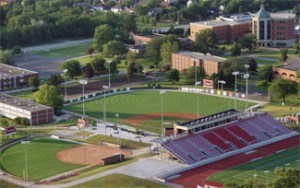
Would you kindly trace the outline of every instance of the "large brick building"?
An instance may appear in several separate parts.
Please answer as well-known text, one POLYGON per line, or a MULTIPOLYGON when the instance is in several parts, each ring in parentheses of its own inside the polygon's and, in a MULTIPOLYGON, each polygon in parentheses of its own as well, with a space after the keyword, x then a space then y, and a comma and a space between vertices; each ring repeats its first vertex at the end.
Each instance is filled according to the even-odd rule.
POLYGON ((226 60, 226 58, 224 58, 207 54, 197 53, 198 52, 183 51, 185 52, 173 53, 172 56, 172 68, 182 71, 196 65, 197 66, 203 67, 207 75, 211 75, 214 73, 218 73, 221 67, 220 63, 226 60))
POLYGON ((50 107, 32 102, 32 101, 20 99, 6 94, 0 93, 0 116, 4 116, 9 118, 14 119, 18 117, 22 117, 26 118, 30 121, 30 125, 35 125, 39 124, 46 123, 53 121, 54 111, 52 107, 50 107))
POLYGON ((28 86, 28 82, 29 78, 34 77, 38 77, 38 73, 36 72, 35 72, 21 68, 9 65, 0 63, 0 91, 5 91, 3 90, 18 88, 26 86, 28 86))
POLYGON ((190 38, 191 40, 195 40, 196 36, 196 34, 206 29, 211 29, 215 32, 217 36, 220 41, 229 41, 236 40, 242 37, 246 34, 251 32, 251 27, 252 15, 249 13, 239 13, 241 14, 236 14, 225 16, 221 16, 219 17, 215 20, 211 20, 192 23, 190 23, 190 38))
POLYGON ((291 80, 295 81, 300 82, 300 76, 298 72, 297 74, 297 70, 299 73, 300 69, 300 57, 295 56, 291 56, 285 61, 284 65, 280 66, 273 67, 274 77, 277 78, 281 78, 289 80, 291 80))
POLYGON ((259 46, 286 47, 291 47, 296 40, 295 27, 295 14, 289 13, 270 13, 265 10, 263 4, 260 9, 256 14, 246 13, 235 14, 226 16, 219 16, 216 20, 212 20, 190 23, 190 39, 195 41, 196 34, 206 29, 211 29, 215 32, 217 36, 220 41, 231 41, 238 40, 246 34, 253 33, 257 38, 259 46))

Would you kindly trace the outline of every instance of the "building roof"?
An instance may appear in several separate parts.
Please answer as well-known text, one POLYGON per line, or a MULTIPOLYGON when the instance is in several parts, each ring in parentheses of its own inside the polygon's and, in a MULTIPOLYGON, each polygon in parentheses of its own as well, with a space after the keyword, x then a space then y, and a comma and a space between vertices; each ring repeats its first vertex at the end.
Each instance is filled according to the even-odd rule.
POLYGON ((272 19, 295 19, 296 15, 291 13, 272 13, 270 14, 272 19))
POLYGON ((196 52, 186 51, 182 51, 184 52, 174 53, 177 54, 190 57, 197 59, 203 59, 208 61, 212 61, 221 62, 226 60, 227 59, 222 57, 210 55, 211 54, 205 54, 196 52))
POLYGON ((26 111, 34 112, 37 111, 49 109, 52 109, 52 107, 50 107, 43 105, 35 103, 29 100, 20 99, 13 96, 2 93, 0 93, 0 103, 3 103, 17 108, 22 109, 26 111))
POLYGON ((25 69, 9 65, 0 63, 0 79, 8 78, 17 76, 21 76, 28 75, 37 74, 37 72, 32 71, 25 69))
POLYGON ((264 5, 261 5, 261 9, 255 14, 255 17, 261 19, 270 19, 271 17, 269 12, 268 12, 264 9, 264 5))
POLYGON ((278 68, 289 70, 296 71, 300 70, 300 57, 295 56, 291 56, 285 61, 285 65, 279 66, 275 66, 278 68))

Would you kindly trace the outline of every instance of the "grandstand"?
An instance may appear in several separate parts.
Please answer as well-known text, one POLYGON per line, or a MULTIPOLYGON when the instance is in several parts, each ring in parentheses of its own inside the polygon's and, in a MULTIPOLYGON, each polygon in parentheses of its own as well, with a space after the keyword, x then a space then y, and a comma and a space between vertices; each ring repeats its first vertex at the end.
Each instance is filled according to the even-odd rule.
POLYGON ((279 122, 274 119, 267 113, 245 113, 234 110, 229 110, 227 111, 183 123, 176 123, 174 126, 174 135, 172 136, 166 137, 160 140, 161 145, 165 150, 168 156, 188 165, 196 165, 207 164, 222 159, 266 145, 285 139, 298 134, 295 132, 287 128, 279 122))

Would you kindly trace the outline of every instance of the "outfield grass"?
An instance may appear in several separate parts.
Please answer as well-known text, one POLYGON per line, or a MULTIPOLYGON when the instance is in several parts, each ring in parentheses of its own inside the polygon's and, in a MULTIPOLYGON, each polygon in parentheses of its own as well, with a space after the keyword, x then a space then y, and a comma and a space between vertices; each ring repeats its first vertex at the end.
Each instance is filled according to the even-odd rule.
POLYGON ((111 188, 115 187, 130 188, 136 187, 141 188, 154 188, 152 187, 159 188, 166 188, 169 186, 159 184, 151 181, 134 177, 121 174, 111 174, 113 175, 108 175, 104 177, 84 183, 73 186, 70 188, 83 188, 81 187, 87 188, 104 187, 111 188))
POLYGON ((70 57, 84 55, 88 54, 86 53, 88 48, 92 47, 92 43, 83 43, 85 44, 80 44, 76 46, 72 46, 68 47, 58 48, 50 50, 40 51, 34 52, 34 54, 35 54, 47 57, 70 57))
POLYGON ((268 184, 275 176, 275 169, 279 167, 287 167, 295 169, 300 170, 300 148, 298 145, 297 147, 287 150, 283 152, 266 157, 255 161, 220 172, 214 175, 209 177, 208 180, 211 181, 226 183, 242 183, 252 178, 256 178, 261 181, 266 181, 266 177, 268 173, 268 184))
MULTIPOLYGON (((37 181, 54 175, 75 169, 81 167, 80 165, 76 165, 62 162, 56 159, 55 155, 59 151, 77 146, 78 144, 71 143, 63 141, 46 138, 38 137, 40 138, 35 138, 30 141, 30 144, 26 145, 27 147, 28 169, 28 176, 29 180, 37 181)), ((1 168, 10 173, 21 178, 23 177, 23 173, 25 168, 25 145, 19 143, 5 150, 1 153, 1 157, 0 161, 1 165, 1 168)))
MULTIPOLYGON (((159 94, 159 90, 154 90, 150 91, 145 91, 126 93, 116 95, 106 96, 106 116, 108 121, 116 122, 115 114, 118 113, 121 121, 123 119, 138 115, 157 113, 161 113, 161 105, 163 102, 163 112, 178 112, 192 114, 197 114, 197 102, 199 96, 199 109, 200 115, 204 116, 208 115, 233 108, 234 108, 234 99, 231 99, 213 96, 205 95, 190 93, 171 91, 167 91, 163 96, 159 94), (163 97, 163 101, 161 104, 161 97, 163 97)), ((85 111, 88 116, 103 119, 103 105, 104 101, 102 97, 85 103, 85 111)), ((64 109, 82 114, 82 103, 76 104, 64 107, 64 109)), ((136 126, 140 129, 149 130, 149 126, 156 128, 160 121, 160 119, 156 119, 157 122, 153 123, 153 121, 147 124, 136 126)), ((237 100, 237 108, 241 109, 245 108, 245 102, 237 100)), ((168 119, 168 121, 173 121, 178 119, 179 118, 168 119)), ((157 129, 156 133, 159 133, 161 129, 157 129)), ((254 105, 254 103, 249 103, 248 106, 254 105)))
MULTIPOLYGON (((116 137, 112 137, 103 135, 96 135, 92 137, 91 137, 86 141, 93 144, 99 144, 101 142, 108 142, 114 144, 118 144, 117 139, 116 137)), ((122 147, 122 148, 127 149, 138 149, 148 147, 151 145, 144 143, 142 143, 125 139, 121 139, 122 147)))

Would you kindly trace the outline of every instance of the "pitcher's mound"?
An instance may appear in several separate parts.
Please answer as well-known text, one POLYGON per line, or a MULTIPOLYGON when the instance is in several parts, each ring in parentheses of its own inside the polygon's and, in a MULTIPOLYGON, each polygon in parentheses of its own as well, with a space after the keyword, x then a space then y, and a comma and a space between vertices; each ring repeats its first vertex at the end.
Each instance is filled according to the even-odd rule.
MULTIPOLYGON (((78 164, 82 165, 85 164, 92 165, 96 165, 100 164, 101 160, 102 159, 113 155, 120 152, 120 149, 106 146, 92 145, 89 145, 85 146, 81 146, 68 149, 60 151, 61 152, 56 153, 56 158, 61 161, 74 164, 78 164)), ((128 150, 124 150, 122 149, 121 153, 125 155, 125 158, 130 156, 131 152, 128 150)))

